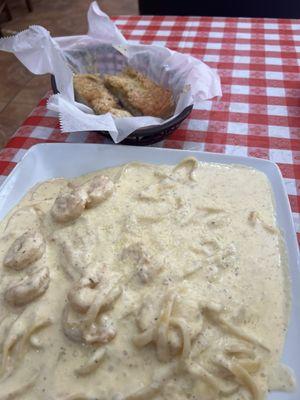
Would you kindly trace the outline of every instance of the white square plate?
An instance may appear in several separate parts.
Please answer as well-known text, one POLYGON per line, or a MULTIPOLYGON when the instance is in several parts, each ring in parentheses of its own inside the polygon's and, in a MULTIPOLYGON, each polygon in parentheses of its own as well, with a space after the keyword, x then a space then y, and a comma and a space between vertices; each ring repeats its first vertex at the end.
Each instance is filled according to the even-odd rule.
POLYGON ((277 222, 282 232, 286 245, 289 263, 293 299, 290 322, 282 361, 294 369, 299 384, 295 393, 273 393, 268 396, 268 400, 300 400, 300 272, 298 246, 289 203, 280 171, 274 163, 260 159, 184 150, 163 149, 159 148, 88 144, 40 144, 32 147, 26 154, 7 178, 0 189, 0 219, 2 219, 13 206, 17 204, 27 191, 38 182, 57 177, 64 177, 69 178, 88 173, 98 169, 110 167, 137 160, 145 162, 160 164, 176 164, 183 158, 187 156, 193 156, 201 161, 229 164, 240 164, 252 167, 266 174, 272 186, 276 208, 277 222))

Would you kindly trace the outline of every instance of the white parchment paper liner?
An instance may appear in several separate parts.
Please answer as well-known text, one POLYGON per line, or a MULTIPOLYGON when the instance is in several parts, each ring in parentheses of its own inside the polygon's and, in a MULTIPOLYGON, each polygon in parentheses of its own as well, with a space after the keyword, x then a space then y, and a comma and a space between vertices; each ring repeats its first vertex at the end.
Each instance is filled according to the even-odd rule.
POLYGON ((87 35, 52 38, 47 30, 40 26, 32 26, 14 36, 0 39, 0 50, 12 52, 34 74, 50 73, 54 75, 59 93, 50 97, 47 106, 50 110, 58 112, 62 132, 89 131, 108 131, 116 143, 121 141, 138 128, 162 124, 169 120, 146 116, 140 117, 116 118, 109 113, 102 115, 95 115, 90 108, 75 101, 72 78, 73 72, 106 73, 115 73, 121 70, 128 64, 144 73, 159 84, 172 90, 176 101, 176 109, 173 118, 190 105, 205 100, 222 96, 219 76, 204 63, 194 57, 173 51, 165 47, 152 45, 135 45, 128 42, 107 15, 100 10, 95 1, 90 6, 88 13, 88 31, 87 35))

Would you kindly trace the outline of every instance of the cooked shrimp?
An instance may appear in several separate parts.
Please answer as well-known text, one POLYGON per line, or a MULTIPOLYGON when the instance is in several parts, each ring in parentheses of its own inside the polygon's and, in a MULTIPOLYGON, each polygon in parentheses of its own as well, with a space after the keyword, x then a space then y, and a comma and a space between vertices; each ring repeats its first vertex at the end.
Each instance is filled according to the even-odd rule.
POLYGON ((28 231, 16 239, 9 248, 5 256, 3 263, 5 267, 12 268, 18 270, 24 269, 41 258, 45 251, 45 242, 43 237, 40 232, 36 231, 28 231))
POLYGON ((114 184, 107 176, 103 175, 96 175, 91 181, 88 186, 87 191, 88 198, 86 203, 86 207, 89 208, 93 207, 99 204, 113 194, 114 184))
POLYGON ((77 192, 73 191, 74 192, 60 194, 56 199, 52 207, 51 212, 52 218, 57 222, 62 223, 74 221, 75 219, 79 218, 84 210, 85 206, 85 202, 81 195, 77 192))
POLYGON ((101 316, 100 323, 96 322, 96 321, 88 325, 86 325, 85 321, 81 318, 71 309, 68 303, 63 310, 62 321, 62 326, 64 334, 71 340, 77 342, 81 342, 87 344, 104 344, 110 342, 114 338, 116 334, 116 330, 111 319, 105 315, 101 316))
POLYGON ((71 340, 77 342, 82 342, 83 340, 83 334, 82 330, 81 321, 71 308, 69 303, 64 307, 62 315, 62 328, 65 335, 71 340))
POLYGON ((93 178, 87 182, 81 185, 71 182, 67 185, 72 189, 72 193, 76 193, 82 200, 86 208, 91 208, 99 204, 108 198, 113 193, 114 185, 113 181, 104 175, 98 175, 93 178))
MULTIPOLYGON (((72 291, 69 297, 69 303, 65 306, 62 317, 62 325, 65 335, 71 340, 88 344, 99 343, 103 344, 112 340, 116 334, 116 330, 113 325, 113 321, 102 313, 114 305, 113 304, 122 292, 120 286, 113 286, 108 282, 101 281, 93 288, 87 286, 80 289, 83 289, 82 293, 77 296, 72 291), (84 291, 88 290, 88 297, 84 300, 84 291), (84 314, 84 318, 82 315, 79 316, 77 312, 84 314)), ((84 280, 81 279, 77 285, 84 280)))
POLYGON ((137 242, 130 245, 123 250, 121 257, 122 260, 127 260, 135 265, 137 269, 137 276, 142 283, 146 284, 153 280, 161 271, 163 267, 162 263, 159 262, 149 255, 144 249, 141 243, 137 242))
POLYGON ((49 271, 48 267, 43 267, 33 270, 32 272, 20 280, 12 283, 6 291, 4 296, 7 302, 12 305, 17 306, 21 306, 26 304, 34 300, 44 294, 47 289, 49 285, 50 280, 49 271))
POLYGON ((86 313, 88 309, 91 305, 95 297, 97 290, 97 288, 101 280, 101 274, 98 272, 93 272, 81 278, 73 284, 68 294, 68 299, 72 308, 76 311, 80 313, 86 313))

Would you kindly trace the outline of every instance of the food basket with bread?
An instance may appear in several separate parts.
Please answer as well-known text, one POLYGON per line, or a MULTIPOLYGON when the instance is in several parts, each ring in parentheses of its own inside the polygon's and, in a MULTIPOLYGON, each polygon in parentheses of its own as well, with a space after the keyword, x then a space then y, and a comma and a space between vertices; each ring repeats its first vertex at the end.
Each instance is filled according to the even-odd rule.
POLYGON ((49 32, 39 26, 33 26, 11 38, 1 41, 0 48, 14 53, 29 70, 36 74, 51 73, 53 94, 48 101, 47 108, 59 114, 61 132, 96 131, 109 137, 116 143, 137 144, 150 144, 163 139, 178 127, 181 123, 200 102, 221 97, 220 80, 216 72, 201 61, 191 56, 174 51, 162 46, 152 45, 132 44, 127 41, 109 17, 100 10, 96 2, 92 2, 88 12, 88 21, 89 29, 86 35, 52 38, 49 32))

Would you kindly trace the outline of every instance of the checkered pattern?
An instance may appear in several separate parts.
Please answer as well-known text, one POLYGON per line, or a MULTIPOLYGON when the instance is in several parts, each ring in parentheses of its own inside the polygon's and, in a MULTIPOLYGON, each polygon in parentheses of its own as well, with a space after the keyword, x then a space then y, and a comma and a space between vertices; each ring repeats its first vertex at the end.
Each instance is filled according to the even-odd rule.
MULTIPOLYGON (((192 55, 203 60, 218 71, 222 81, 223 96, 220 101, 207 101, 196 106, 187 120, 166 140, 155 146, 183 149, 201 150, 269 159, 277 163, 285 179, 286 189, 289 196, 299 241, 300 243, 300 21, 294 20, 196 17, 171 17, 131 16, 116 18, 117 24, 127 38, 133 43, 158 44, 192 55)), ((0 154, 0 179, 4 179, 31 145, 43 142, 79 142, 100 143, 106 142, 99 134, 86 132, 60 134, 57 116, 45 108, 46 96, 24 122, 0 154)))

